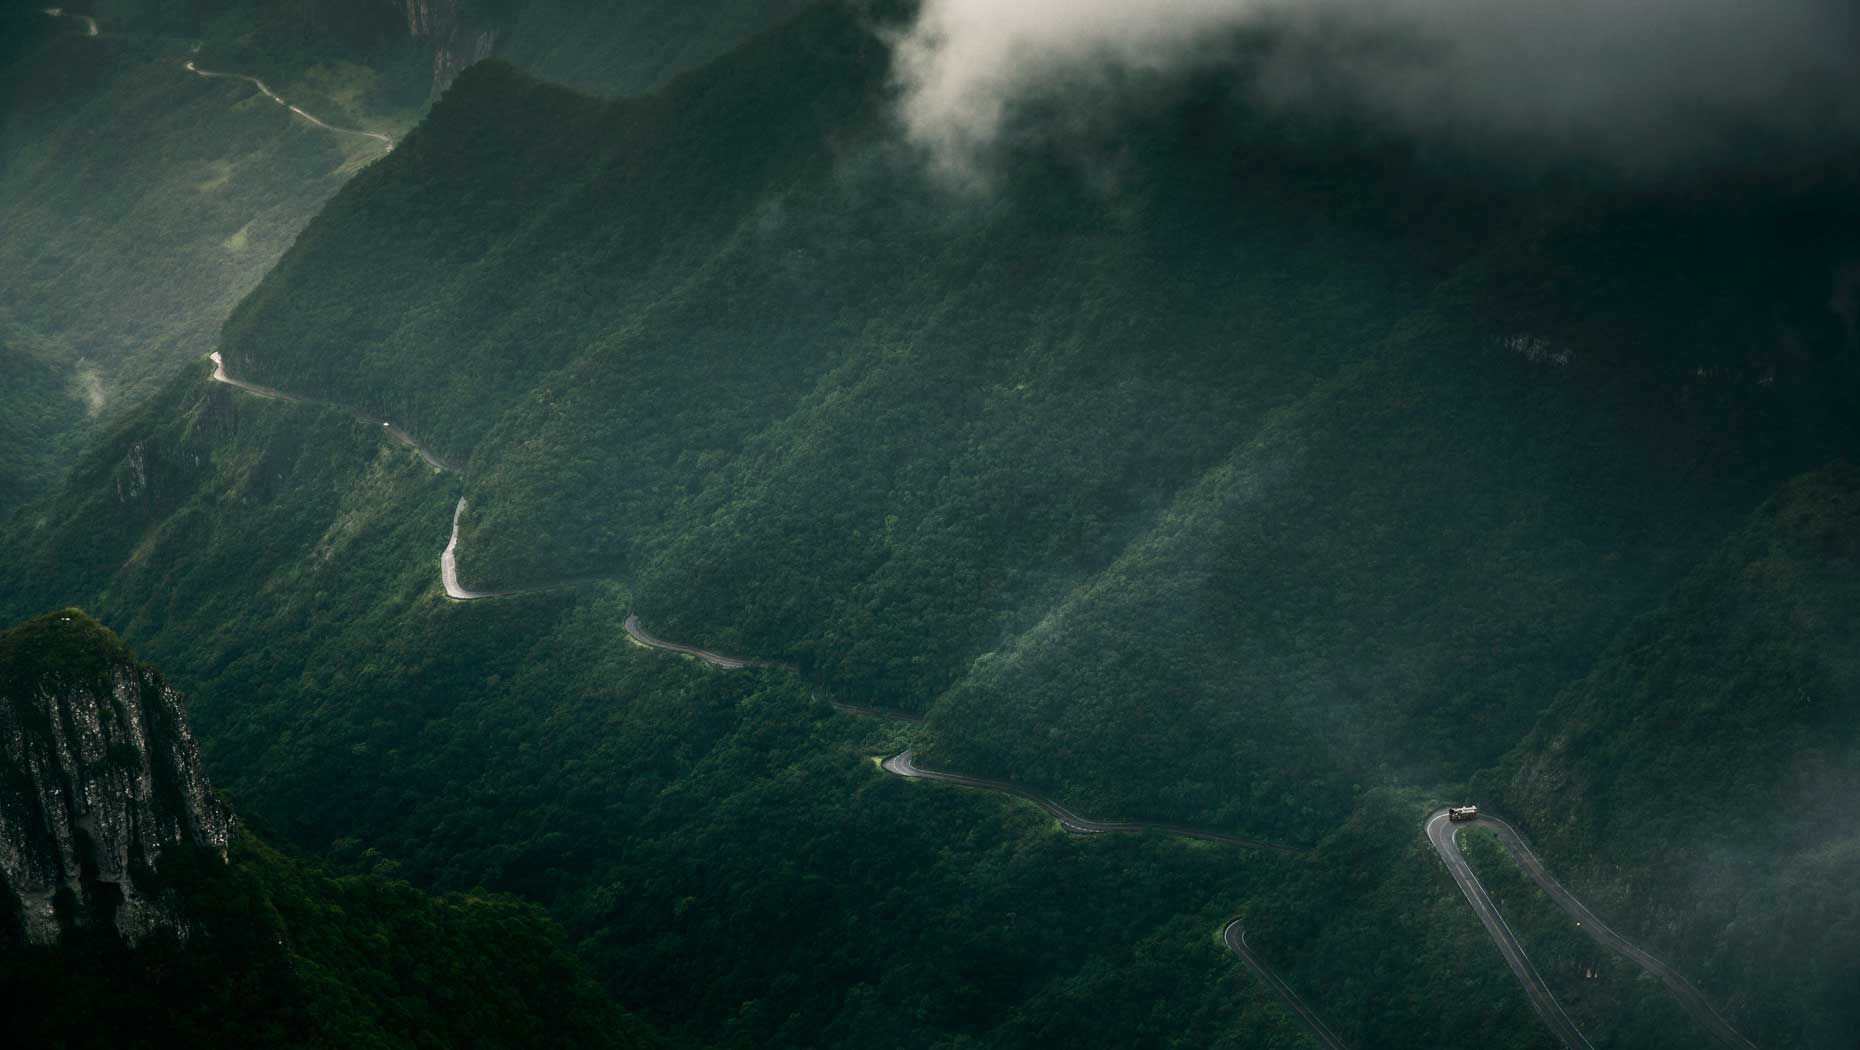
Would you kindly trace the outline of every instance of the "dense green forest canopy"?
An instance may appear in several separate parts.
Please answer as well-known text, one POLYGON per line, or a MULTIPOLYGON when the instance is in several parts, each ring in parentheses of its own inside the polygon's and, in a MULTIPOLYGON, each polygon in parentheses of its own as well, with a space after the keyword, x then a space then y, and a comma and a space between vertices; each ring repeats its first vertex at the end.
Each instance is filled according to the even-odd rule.
POLYGON ((468 467, 460 562, 467 580, 505 587, 606 575, 631 580, 645 611, 684 638, 796 663, 838 691, 932 714, 938 757, 1073 792, 1102 806, 1228 819, 1295 835, 1338 819, 1365 780, 1461 777, 1501 754, 1605 639, 1648 605, 1782 477, 1855 448, 1854 339, 1832 308, 1857 199, 1847 171, 1814 169, 1784 183, 1619 184, 1578 172, 1498 173, 1348 124, 1312 130, 1253 112, 1204 78, 1150 88, 1149 117, 1062 142, 1018 141, 994 197, 972 201, 925 183, 891 136, 886 53, 865 17, 828 5, 653 99, 597 104, 492 64, 473 69, 398 154, 337 198, 226 327, 226 357, 243 376, 392 418, 468 467), (1116 159, 1068 155, 1114 142, 1116 159))
MULTIPOLYGON (((1214 939, 1230 916, 1353 1046, 1549 1045, 1419 830, 1434 805, 1468 797, 1505 806, 1595 909, 1690 975, 1761 1045, 1851 1046, 1855 840, 1830 813, 1860 795, 1851 609, 1860 347, 1854 326, 1860 167, 1820 161, 1628 181, 1575 166, 1504 167, 1368 126, 1253 110, 1221 71, 1133 83, 1128 110, 1064 131, 1022 112, 983 194, 938 184, 897 132, 890 56, 870 10, 827 3, 649 97, 601 102, 492 61, 469 70, 393 154, 349 181, 228 321, 218 345, 238 376, 392 421, 465 469, 444 475, 337 408, 262 402, 184 374, 111 429, 59 490, 19 514, 0 564, 5 608, 82 601, 191 682, 210 761, 291 842, 437 890, 508 889, 545 903, 627 1008, 721 1045, 1300 1045, 1303 1036, 1214 939), (927 764, 1027 783, 1097 816, 1194 821, 1310 848, 1295 860, 1222 853, 1157 837, 1075 840, 1013 803, 887 778, 867 760, 911 745, 927 764), (621 623, 633 611, 662 636, 798 666, 729 673, 626 646, 621 623), (461 565, 468 585, 546 589, 497 602, 447 603, 435 564, 462 493, 461 565), (915 728, 848 720, 821 697, 925 714, 915 728)), ((1616 971, 1580 1007, 1602 1045, 1645 1046, 1644 992, 1616 971)), ((1548 957, 1582 962, 1526 899, 1507 902, 1548 957)))
POLYGON ((253 1046, 351 1048, 591 1046, 622 1048, 666 1045, 638 1022, 616 1009, 564 943, 560 930, 532 904, 507 896, 454 894, 432 898, 399 881, 370 876, 342 876, 276 851, 242 830, 229 863, 210 855, 170 855, 163 874, 191 919, 185 943, 165 934, 131 950, 106 930, 71 933, 55 947, 8 944, 0 961, 0 985, 11 1004, 0 1029, 14 1045, 82 1047, 253 1046))
POLYGON ((175 37, 133 30, 84 36, 81 21, 49 18, 35 7, 4 14, 5 53, 0 55, 0 268, 0 349, 9 377, 0 395, 0 514, 9 512, 53 483, 102 426, 155 391, 180 368, 211 350, 219 325, 341 183, 380 150, 298 122, 240 82, 202 80, 183 68, 190 44, 175 37))
POLYGON ((10 380, 0 395, 0 513, 7 513, 54 481, 113 413, 146 397, 183 364, 208 352, 230 308, 254 286, 332 193, 383 151, 378 140, 321 129, 266 100, 248 81, 197 77, 183 66, 264 78, 272 90, 327 123, 397 136, 417 122, 451 77, 498 42, 517 61, 605 92, 644 92, 793 14, 799 3, 566 4, 440 0, 436 3, 185 0, 106 0, 56 18, 25 2, 0 5, 0 215, 8 235, 0 241, 0 350, 10 380))
MULTIPOLYGON (((0 881, 0 989, 9 1005, 0 1026, 10 1044, 57 1046, 527 1047, 542 1044, 636 1047, 660 1044, 644 1027, 613 1007, 568 949, 559 930, 532 904, 503 895, 453 893, 435 899, 399 881, 370 875, 340 876, 266 846, 248 823, 239 823, 228 856, 185 837, 165 846, 154 866, 135 869, 136 886, 168 903, 179 920, 127 944, 109 918, 66 923, 56 944, 28 943, 22 934, 15 888, 0 881)), ((159 671, 137 660, 113 633, 73 607, 0 630, 0 701, 43 715, 42 689, 111 691, 113 677, 128 673, 158 691, 166 688, 159 671)), ((34 784, 46 771, 8 765, 7 782, 57 792, 58 784, 34 784)), ((149 733, 186 733, 184 720, 149 733)), ((26 830, 8 812, 7 836, 26 830)), ((111 800, 88 797, 84 804, 102 808, 111 800)))

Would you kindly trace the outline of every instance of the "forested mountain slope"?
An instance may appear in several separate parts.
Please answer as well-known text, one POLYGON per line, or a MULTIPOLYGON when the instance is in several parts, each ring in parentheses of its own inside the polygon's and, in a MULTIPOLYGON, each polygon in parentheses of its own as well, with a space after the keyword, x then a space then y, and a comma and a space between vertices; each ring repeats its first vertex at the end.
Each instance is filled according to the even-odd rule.
POLYGON ((314 108, 333 107, 347 118, 419 112, 446 90, 461 71, 481 59, 499 57, 551 80, 605 96, 644 94, 796 15, 809 0, 633 0, 623 3, 587 3, 576 0, 319 0, 101 0, 90 9, 107 28, 207 38, 202 61, 212 66, 237 68, 284 83, 314 101, 314 108))
POLYGON ((396 136, 415 123, 459 71, 503 41, 515 58, 602 91, 643 92, 795 13, 801 4, 475 4, 470 2, 228 3, 223 0, 107 0, 87 9, 50 17, 38 4, 0 4, 0 215, 8 234, 0 246, 0 352, 22 360, 20 386, 0 395, 8 450, 0 455, 0 513, 9 511, 67 467, 99 417, 148 395, 184 361, 207 351, 230 308, 256 284, 311 217, 345 180, 382 154, 382 142, 318 127, 264 97, 246 79, 199 77, 184 66, 261 78, 283 98, 329 124, 396 136), (36 374, 48 370, 63 378, 47 397, 36 374))
POLYGON ((1226 917, 1245 909, 1256 941, 1352 1040, 1394 1026, 1393 1047, 1438 1047, 1465 1033, 1484 1047, 1544 1048, 1541 1032, 1416 830, 1431 799, 1377 791, 1311 860, 1151 837, 1070 837, 1031 807, 894 779, 869 760, 914 742, 910 725, 836 715, 805 681, 777 671, 725 672, 626 644, 623 622, 633 602, 624 585, 591 585, 497 601, 447 602, 435 571, 456 485, 406 448, 338 410, 260 399, 206 379, 204 367, 154 398, 78 464, 67 487, 19 519, 18 544, 0 552, 0 600, 37 606, 50 594, 81 594, 141 649, 180 671, 209 766, 248 812, 346 872, 393 874, 440 893, 488 887, 544 902, 624 1006, 701 1043, 742 1047, 898 1044, 1169 1046, 1186 1037, 1213 1047, 1293 1047, 1303 1037, 1215 939, 1226 917), (1431 976, 1470 991, 1474 1005, 1443 1001, 1409 978, 1418 958, 1431 976))
MULTIPOLYGON (((1292 983, 1355 1046, 1538 1046, 1545 1037, 1420 834, 1421 820, 1483 767, 1548 853, 1630 929, 1677 923, 1661 943, 1760 1043, 1851 1044, 1837 937, 1795 956, 1760 922, 1740 955, 1718 948, 1726 907, 1653 910, 1622 890, 1657 863, 1693 863, 1712 815, 1607 754, 1614 739, 1676 766, 1701 763, 1746 731, 1728 716, 1675 745, 1635 731, 1588 737, 1586 706, 1649 623, 1686 640, 1778 507, 1836 482, 1856 449, 1853 168, 1626 183, 1578 170, 1500 171, 1355 125, 1260 115, 1218 75, 1137 83, 1127 121, 1011 136, 982 195, 934 184, 894 132, 889 59, 868 13, 829 3, 649 98, 599 103, 491 63, 468 72, 394 154, 352 180, 234 315, 219 344, 234 375, 391 421, 464 468, 461 482, 336 409, 260 401, 186 375, 110 434, 61 491, 26 511, 0 561, 0 601, 89 604, 196 682, 208 755, 292 837, 352 862, 374 848, 426 886, 512 888, 550 904, 628 1005, 727 1045, 1295 1043, 1210 935, 1237 910, 1292 983), (928 764, 1019 781, 1100 816, 1196 821, 1315 849, 1296 861, 1228 854, 1155 838, 1078 842, 999 802, 890 781, 864 759, 910 745, 928 764), (628 611, 668 638, 799 665, 729 674, 624 645, 628 611), (1619 793, 1658 793, 1675 814, 1647 844, 1581 833, 1619 793), (466 583, 544 590, 490 602, 446 603, 434 565, 461 492, 466 583), (841 720, 816 695, 927 714, 920 729, 841 720)), ((1838 639, 1838 591, 1790 584, 1842 555, 1795 542, 1766 602, 1838 639)), ((1753 784, 1787 774, 1800 750, 1743 750, 1753 784)), ((1609 985, 1584 1017, 1633 1018, 1639 989, 1609 985)), ((1620 1022, 1597 1045, 1646 1046, 1646 1028, 1620 1022)), ((1831 881, 1854 870, 1838 848, 1811 870, 1831 881)), ((1715 900, 1781 879, 1762 869, 1715 900)))
POLYGON ((1079 143, 1031 142, 1007 158, 995 197, 958 200, 921 180, 889 136, 885 55, 864 18, 829 5, 654 99, 599 106, 491 65, 470 73, 401 151, 341 194, 226 328, 224 353, 236 374, 392 418, 468 468, 460 563, 467 582, 497 587, 610 574, 631 580, 650 619, 684 639, 790 660, 847 695, 931 713, 936 757, 1055 788, 1104 808, 1193 815, 1293 835, 1339 818, 1365 780, 1459 778, 1503 752, 1611 634, 1652 603, 1779 479, 1853 443, 1852 338, 1831 308, 1855 200, 1848 177, 1810 172, 1781 192, 1736 184, 1623 188, 1568 173, 1487 180, 1349 126, 1298 136, 1202 83, 1153 88, 1162 118, 1079 143))
POLYGON ((0 721, 6 725, 0 759, 5 794, 0 821, 0 989, 9 1005, 0 1027, 12 1045, 98 1046, 491 1047, 545 1044, 638 1047, 658 1042, 602 997, 549 922, 532 906, 512 899, 458 894, 433 900, 403 884, 372 876, 340 878, 269 848, 236 819, 206 782, 180 697, 154 668, 138 663, 113 634, 74 608, 0 630, 0 721))
POLYGON ((1830 991, 1860 981, 1860 917, 1851 889, 1860 849, 1850 817, 1860 796, 1860 580, 1860 471, 1843 464, 1796 479, 1783 487, 1654 613, 1623 633, 1581 680, 1560 693, 1536 730, 1479 787, 1532 823, 1549 855, 1585 858, 1571 873, 1609 894, 1675 957, 1708 959, 1718 974, 1745 970, 1764 979, 1750 990, 1751 1010, 1777 1031, 1781 1045, 1836 1045, 1860 1031, 1854 1006, 1830 991), (1696 921, 1700 912, 1728 917, 1721 925, 1696 921), (1801 960, 1816 960, 1806 980, 1801 960))
POLYGON ((0 342, 9 358, 20 358, 0 399, 11 441, 0 459, 0 510, 9 511, 68 466, 92 424, 157 389, 181 363, 205 353, 229 309, 256 284, 308 219, 358 165, 380 152, 378 145, 320 133, 235 82, 202 80, 185 71, 186 42, 145 35, 84 35, 81 21, 50 18, 34 8, 4 14, 9 51, 0 67, 0 258, 0 342))

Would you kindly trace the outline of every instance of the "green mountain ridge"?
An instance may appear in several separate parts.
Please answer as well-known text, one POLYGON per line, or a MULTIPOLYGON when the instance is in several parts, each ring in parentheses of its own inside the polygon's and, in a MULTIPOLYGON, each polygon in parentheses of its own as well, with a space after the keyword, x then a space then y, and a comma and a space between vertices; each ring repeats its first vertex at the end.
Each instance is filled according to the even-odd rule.
POLYGON ((0 511, 8 512, 51 485, 117 411, 157 391, 184 362, 208 353, 222 319, 287 248, 301 227, 359 163, 378 152, 302 124, 242 84, 198 79, 183 68, 188 52, 182 41, 136 35, 86 36, 43 29, 61 23, 35 10, 7 13, 5 25, 39 28, 0 70, 0 95, 8 99, 0 143, 0 208, 9 234, 0 245, 0 266, 9 277, 0 300, 0 338, 9 359, 30 358, 42 378, 12 366, 1 402, 10 441, 0 468, 0 511))
POLYGON ((13 766, 13 738, 3 759, 8 796, 0 832, 8 867, 0 876, 0 986, 10 1003, 0 1030, 20 1045, 83 1046, 277 1046, 328 1047, 534 1046, 539 1042, 621 1047, 659 1045, 657 1039, 606 1001, 536 907, 507 897, 455 894, 432 899, 404 884, 373 876, 335 878, 314 864, 286 857, 231 820, 199 776, 184 714, 155 669, 139 663, 115 635, 77 609, 64 609, 0 631, 0 720, 30 737, 49 732, 44 705, 51 696, 74 742, 45 747, 27 766, 13 766), (16 793, 23 780, 30 793, 65 798, 84 808, 74 821, 90 907, 103 909, 109 897, 165 916, 142 928, 79 920, 75 904, 59 903, 59 927, 48 942, 17 921, 35 875, 16 868, 42 850, 35 838, 55 831, 21 818, 16 793), (103 698, 101 731, 114 739, 102 765, 153 765, 156 788, 147 793, 83 756, 85 695, 103 698), (125 879, 105 850, 125 849, 132 866, 125 879), (56 774, 74 783, 38 782, 56 774))
POLYGON ((238 77, 259 76, 286 100, 330 124, 397 136, 425 113, 434 72, 435 30, 482 17, 502 25, 518 60, 582 70, 592 86, 615 91, 644 91, 792 14, 795 5, 617 5, 597 10, 542 2, 447 15, 450 0, 421 5, 432 24, 411 35, 411 12, 378 2, 326 4, 112 1, 59 18, 23 3, 0 6, 0 116, 0 215, 8 230, 0 258, 9 279, 0 300, 0 350, 19 383, 0 395, 0 513, 8 513, 54 482, 117 408, 149 397, 186 362, 212 349, 219 326, 344 181, 380 156, 381 144, 366 137, 330 132, 288 112, 238 77), (237 77, 208 79, 182 68, 188 62, 237 77), (85 16, 95 18, 100 34, 86 36, 85 16))
MULTIPOLYGON (((1573 171, 1497 172, 1347 123, 1316 128, 1249 111, 1218 76, 1137 86, 1131 123, 1009 141, 993 197, 952 197, 894 137, 887 56, 866 9, 827 4, 646 98, 600 103, 491 62, 469 70, 393 155, 350 180, 230 318, 219 344, 235 376, 391 420, 466 469, 444 475, 338 409, 260 401, 187 373, 114 424, 56 492, 19 514, 0 564, 0 609, 83 602, 190 681, 210 762, 291 840, 360 869, 385 856, 422 888, 510 890, 546 904, 623 1005, 698 1041, 735 1046, 1302 1045, 1273 999, 1211 938, 1236 912, 1274 969, 1353 1046, 1550 1045, 1420 830, 1434 807, 1471 798, 1517 819, 1555 872, 1614 925, 1687 974, 1758 1046, 1849 1046, 1853 851, 1835 819, 1855 794, 1852 542, 1858 345, 1839 308, 1860 194, 1840 169, 1627 186, 1573 171), (1309 857, 1269 860, 1151 837, 1074 839, 1015 802, 889 778, 866 760, 910 747, 929 765, 1024 783, 1091 815, 1203 823, 1311 846, 1309 857), (799 667, 725 672, 626 644, 630 612, 661 636, 799 667), (461 566, 468 586, 572 585, 486 602, 446 602, 435 562, 462 492, 461 566), (823 698, 926 714, 919 728, 834 716, 823 698)), ((1633 977, 1584 1003, 1599 1045, 1647 1047, 1633 977)))
POLYGON ((626 591, 599 585, 492 602, 448 603, 439 595, 435 561, 454 490, 411 451, 337 410, 258 399, 204 379, 205 372, 171 388, 79 466, 64 496, 36 509, 30 549, 8 553, 0 595, 84 592, 144 650, 185 671, 209 765, 279 832, 347 867, 388 868, 441 893, 485 886, 546 902, 623 1005, 701 1042, 740 1046, 861 1044, 913 1038, 1042 1046, 1054 1039, 1147 1046, 1189 1035, 1213 1046, 1257 1046, 1280 1026, 1271 994, 1247 981, 1213 937, 1243 902, 1268 958, 1298 961, 1297 983, 1346 1034, 1372 1031, 1395 1018, 1417 1047, 1469 1030, 1497 1046, 1539 1047, 1537 1028, 1417 832, 1430 800, 1377 794, 1303 879, 1244 855, 1155 838, 1075 840, 1033 811, 992 797, 896 781, 866 759, 901 749, 907 726, 840 717, 780 671, 731 675, 625 644, 626 591), (1479 1007, 1435 1001, 1386 962, 1420 954, 1439 978, 1484 990, 1479 1007), (148 487, 119 503, 135 454, 148 487), (1339 986, 1335 974, 1383 974, 1339 986))
POLYGON ((1842 889, 1858 852, 1846 818, 1860 792, 1860 678, 1850 642, 1859 628, 1853 570, 1860 527, 1860 471, 1841 463, 1787 483, 1654 613, 1623 633, 1583 679, 1562 691, 1539 727, 1479 785, 1532 823, 1551 854, 1589 859, 1572 873, 1608 889, 1612 903, 1645 914, 1645 924, 1674 956, 1712 960, 1711 976, 1727 982, 1733 969, 1761 978, 1745 1007, 1784 1033, 1785 1045, 1834 1045, 1859 1024, 1850 1008, 1804 994, 1797 960, 1814 957, 1818 986, 1849 984, 1860 971, 1854 902, 1842 889), (1685 921, 1695 911, 1732 917, 1716 926, 1685 921))
POLYGON ((1118 810, 1295 822, 1337 820, 1364 773, 1386 765, 1403 781, 1461 777, 1498 757, 1606 639, 1673 584, 1770 485, 1844 441, 1841 400, 1817 402, 1816 386, 1844 370, 1823 232, 1804 216, 1852 207, 1818 188, 1718 217, 1714 198, 1648 215, 1635 191, 1518 187, 1484 201, 1385 142, 1298 143, 1192 95, 1130 146, 1133 190, 1112 201, 1031 157, 1015 207, 942 218, 936 193, 883 161, 885 57, 859 19, 826 7, 654 99, 598 107, 489 65, 473 70, 405 148, 339 198, 228 324, 223 348, 238 375, 390 417, 468 467, 460 574, 494 590, 604 574, 629 579, 652 623, 694 643, 795 662, 840 694, 931 713, 939 755, 1118 810), (1323 787, 1232 772, 1231 740, 1266 731, 1310 740, 1320 724, 1341 766, 1323 787), (1298 495, 1239 513, 1194 510, 1197 490, 1299 463, 1298 495), (1314 220, 1299 173, 1311 150, 1325 155, 1353 208, 1314 220), (1062 607, 1095 622, 1052 645, 1015 644, 1062 607), (1705 290, 1669 278, 1666 268, 1699 254, 1725 264, 1705 290), (974 661, 1023 649, 1045 656, 1012 688, 991 684, 1009 663, 974 661), (443 199, 471 216, 420 205, 427 171, 459 172, 443 199), (1807 252, 1780 275, 1732 261, 1749 252, 1807 252), (502 198, 483 194, 499 159, 520 159, 502 198), (1145 787, 1151 755, 1173 753, 1163 778, 1189 784, 1145 787), (1120 557, 1142 561, 1127 599, 1116 582, 1120 557), (565 147, 591 134, 609 146, 591 161, 565 147), (1173 709, 1123 703, 1130 695, 1172 696, 1173 709), (1130 738, 1145 740, 1122 765, 1107 764, 1130 738), (1235 670, 1200 673, 1235 647, 1235 670))

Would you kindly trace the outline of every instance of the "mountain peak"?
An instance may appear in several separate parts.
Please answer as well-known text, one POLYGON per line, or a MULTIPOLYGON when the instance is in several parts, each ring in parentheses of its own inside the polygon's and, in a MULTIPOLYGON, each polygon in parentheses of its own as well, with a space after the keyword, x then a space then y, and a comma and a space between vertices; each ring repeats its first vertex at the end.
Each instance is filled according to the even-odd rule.
POLYGON ((164 856, 175 848, 200 848, 224 855, 233 821, 229 809, 210 791, 179 694, 151 669, 139 664, 110 630, 74 608, 31 619, 0 635, 0 880, 6 887, 13 922, 0 915, 0 929, 15 927, 31 943, 53 942, 68 928, 110 925, 132 943, 159 928, 187 930, 157 874, 164 856))

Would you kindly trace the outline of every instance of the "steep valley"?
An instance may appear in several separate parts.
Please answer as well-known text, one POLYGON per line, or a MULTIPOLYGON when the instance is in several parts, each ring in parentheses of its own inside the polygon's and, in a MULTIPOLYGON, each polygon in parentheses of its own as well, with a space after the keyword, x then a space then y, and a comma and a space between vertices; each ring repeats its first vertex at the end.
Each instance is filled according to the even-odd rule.
MULTIPOLYGON (((1849 156, 1773 171, 1625 179, 1580 166, 1505 167, 1346 117, 1316 122, 1257 107, 1219 71, 1134 78, 1097 122, 1012 125, 981 185, 950 185, 898 130, 891 40, 915 5, 815 3, 790 22, 720 3, 688 17, 562 11, 539 0, 408 24, 500 27, 495 50, 581 88, 662 88, 603 101, 493 59, 462 71, 422 118, 428 50, 391 54, 368 27, 314 37, 411 99, 391 154, 294 126, 159 62, 74 66, 83 37, 42 40, 24 67, 69 79, 24 110, 35 146, 0 172, 33 217, 0 265, 28 277, 0 307, 0 367, 43 412, 4 416, 7 435, 84 434, 60 459, 10 452, 0 494, 19 503, 0 549, 0 620, 77 605, 111 626, 185 690, 205 765, 243 814, 348 879, 405 879, 423 894, 511 893, 543 906, 604 990, 673 1046, 1309 1046, 1314 1033, 1275 978, 1349 1047, 1702 1046, 1660 983, 1579 934, 1478 831, 1466 853, 1581 1034, 1547 1028, 1423 830, 1441 806, 1473 801, 1507 817, 1572 894, 1690 981, 1740 1038, 1766 1048, 1854 1045, 1860 856, 1844 816, 1860 796, 1860 665, 1855 665, 1860 373, 1849 276, 1860 254, 1860 189, 1849 156), (224 119, 257 151, 197 202, 73 177, 97 151, 69 116, 134 94, 160 119, 134 155, 169 182, 217 163, 203 145, 224 119), (189 225, 188 253, 245 235, 251 264, 186 267, 185 310, 100 298, 158 273, 146 232, 189 225), (114 367, 107 412, 45 396, 137 323, 164 349, 114 367), (645 54, 542 34, 551 19, 595 40, 629 16, 683 42, 645 54), (134 218, 79 242, 53 222, 88 194, 134 218), (221 228, 276 191, 266 233, 221 228), (896 756, 957 777, 902 778, 896 756)), ((219 58, 303 65, 219 11, 219 58)))

